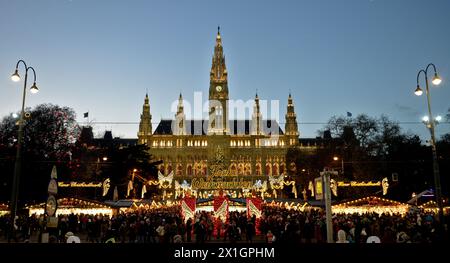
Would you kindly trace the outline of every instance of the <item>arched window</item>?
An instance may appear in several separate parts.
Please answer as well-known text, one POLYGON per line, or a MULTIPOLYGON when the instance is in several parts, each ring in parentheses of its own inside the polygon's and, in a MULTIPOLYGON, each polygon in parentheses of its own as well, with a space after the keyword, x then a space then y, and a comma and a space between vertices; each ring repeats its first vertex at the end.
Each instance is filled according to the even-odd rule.
POLYGON ((245 167, 245 171, 244 174, 246 175, 250 175, 252 174, 252 170, 251 165, 250 163, 246 163, 245 167))
POLYGON ((230 167, 231 176, 232 175, 237 175, 237 173, 236 164, 234 163, 232 163, 230 167))
POLYGON ((182 164, 177 164, 176 174, 177 176, 181 176, 182 174, 182 164))
POLYGON ((187 166, 187 174, 188 176, 192 176, 192 171, 193 173, 192 169, 192 165, 190 164, 189 164, 187 166))
POLYGON ((203 163, 202 166, 202 175, 205 176, 206 176, 207 172, 207 167, 206 163, 203 163))
POLYGON ((239 163, 238 166, 238 175, 243 175, 244 173, 244 164, 243 163, 239 163))
POLYGON ((266 167, 266 175, 272 175, 272 167, 269 162, 268 164, 267 162, 266 167))
POLYGON ((256 171, 255 172, 257 176, 260 176, 261 174, 261 165, 262 164, 258 163, 255 165, 255 169, 256 171))
POLYGON ((280 166, 280 174, 282 174, 282 175, 286 173, 286 167, 285 163, 282 163, 280 166))
POLYGON ((279 175, 279 168, 278 163, 274 163, 273 166, 272 174, 275 175, 279 175))

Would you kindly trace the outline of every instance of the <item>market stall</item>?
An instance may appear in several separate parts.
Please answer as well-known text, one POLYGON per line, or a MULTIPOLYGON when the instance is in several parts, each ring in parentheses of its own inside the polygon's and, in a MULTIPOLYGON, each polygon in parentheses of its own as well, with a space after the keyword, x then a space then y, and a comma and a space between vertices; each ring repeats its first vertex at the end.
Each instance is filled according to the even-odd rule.
MULTIPOLYGON (((438 207, 436 202, 432 200, 431 200, 419 206, 418 207, 426 212, 432 212, 437 213, 438 211, 438 207)), ((449 207, 448 205, 443 207, 443 213, 446 215, 450 213, 450 205, 449 207)))
POLYGON ((109 205, 113 208, 121 212, 133 212, 137 210, 149 210, 156 209, 171 208, 175 206, 179 206, 179 202, 177 201, 165 200, 159 201, 144 199, 126 199, 124 200, 110 201, 106 201, 105 204, 109 205))
MULTIPOLYGON (((109 205, 105 204, 95 201, 77 198, 65 197, 67 198, 61 198, 57 200, 57 208, 56 215, 79 214, 87 214, 91 215, 100 214, 112 216, 113 214, 113 208, 109 205)), ((26 207, 29 211, 29 215, 35 214, 40 215, 45 213, 45 202, 37 205, 33 205, 26 207)))
POLYGON ((383 214, 381 213, 390 214, 400 214, 404 215, 409 211, 410 205, 396 201, 391 200, 374 196, 367 197, 338 204, 332 206, 332 212, 338 214, 351 214, 358 213, 356 214, 372 213, 383 214))

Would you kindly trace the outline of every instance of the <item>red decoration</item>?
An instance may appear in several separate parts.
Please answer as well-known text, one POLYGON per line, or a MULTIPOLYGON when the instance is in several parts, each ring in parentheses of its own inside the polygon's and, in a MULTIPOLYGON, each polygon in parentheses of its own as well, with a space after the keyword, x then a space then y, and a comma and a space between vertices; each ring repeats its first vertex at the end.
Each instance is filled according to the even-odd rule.
POLYGON ((186 197, 182 199, 181 206, 182 210, 182 214, 185 220, 186 220, 189 218, 194 218, 195 214, 196 206, 196 198, 194 197, 186 197))
POLYGON ((258 218, 260 217, 262 206, 262 199, 260 198, 247 198, 246 202, 247 206, 247 217, 250 218, 254 215, 258 218), (256 209, 257 211, 254 210, 256 209))
POLYGON ((214 209, 214 214, 216 218, 220 218, 222 221, 226 221, 228 218, 228 206, 229 208, 228 202, 228 198, 224 196, 221 195, 214 198, 214 205, 213 203, 214 209))

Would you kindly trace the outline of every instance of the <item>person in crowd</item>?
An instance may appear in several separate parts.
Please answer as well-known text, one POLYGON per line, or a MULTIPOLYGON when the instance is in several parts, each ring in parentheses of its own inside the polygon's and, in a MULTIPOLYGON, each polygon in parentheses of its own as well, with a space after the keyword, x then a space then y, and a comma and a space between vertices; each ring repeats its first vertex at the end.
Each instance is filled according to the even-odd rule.
POLYGON ((255 234, 255 227, 253 221, 250 219, 249 219, 246 226, 246 241, 250 243, 254 242, 253 241, 253 237, 255 234))
POLYGON ((346 232, 342 229, 338 231, 337 235, 337 239, 336 243, 349 243, 348 239, 347 241, 346 232))
POLYGON ((75 234, 70 231, 65 234, 66 242, 64 243, 81 243, 81 241, 79 237, 74 235, 75 234))
MULTIPOLYGON (((211 242, 211 233, 218 234, 222 229, 224 234, 221 242, 238 242, 243 236, 247 242, 256 242, 261 241, 283 243, 322 243, 327 241, 325 213, 318 209, 308 209, 303 211, 268 205, 263 205, 261 215, 256 225, 256 217, 248 218, 246 212, 230 211, 226 220, 219 225, 217 219, 212 212, 199 211, 195 213, 194 218, 185 220, 179 207, 171 207, 123 212, 110 216, 104 215, 71 214, 58 216, 58 228, 50 236, 55 235, 56 242, 65 242, 66 234, 70 232, 88 242, 99 243, 114 237, 116 242, 165 243, 179 242, 179 235, 182 242, 192 242, 192 232, 197 243, 211 242)), ((344 244, 343 233, 345 233, 345 240, 350 243, 380 242, 385 243, 434 243, 448 238, 448 227, 440 228, 435 213, 418 210, 405 214, 379 213, 349 214, 334 214, 333 223, 333 237, 344 244)), ((11 242, 23 242, 28 241, 49 242, 40 237, 45 233, 49 233, 46 223, 47 219, 45 215, 21 215, 16 218, 14 225, 14 233, 10 234, 13 220, 8 215, 0 217, 0 239, 11 242)), ((445 215, 444 222, 448 222, 449 216, 445 215)))
POLYGON ((189 218, 186 223, 186 234, 187 242, 191 242, 192 228, 192 218, 189 218))

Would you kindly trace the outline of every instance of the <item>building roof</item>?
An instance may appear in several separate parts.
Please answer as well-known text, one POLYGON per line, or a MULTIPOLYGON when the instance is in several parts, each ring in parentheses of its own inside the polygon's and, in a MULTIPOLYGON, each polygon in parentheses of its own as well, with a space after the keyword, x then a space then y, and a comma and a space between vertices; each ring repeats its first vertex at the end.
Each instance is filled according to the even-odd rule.
MULTIPOLYGON (((208 120, 186 120, 186 131, 188 135, 205 135, 208 128, 208 120)), ((232 135, 251 135, 251 120, 229 120, 229 125, 232 135)), ((276 120, 263 120, 263 127, 262 127, 264 134, 269 135, 276 134, 283 135, 284 133, 276 120)), ((172 124, 173 120, 162 119, 153 134, 156 135, 172 135, 172 124)))

